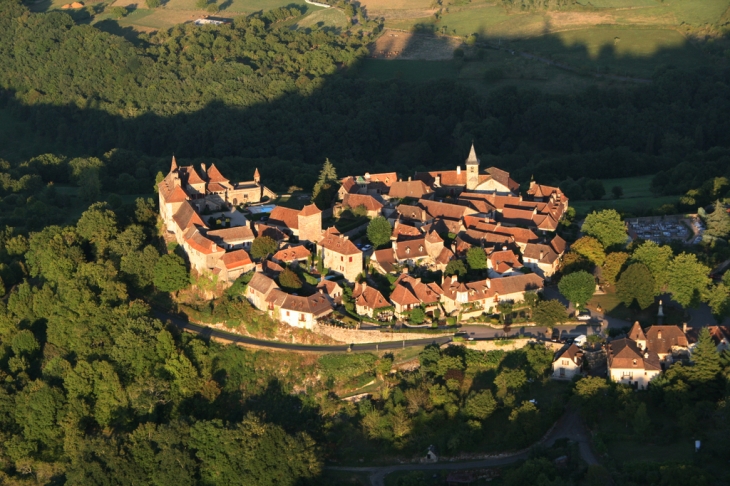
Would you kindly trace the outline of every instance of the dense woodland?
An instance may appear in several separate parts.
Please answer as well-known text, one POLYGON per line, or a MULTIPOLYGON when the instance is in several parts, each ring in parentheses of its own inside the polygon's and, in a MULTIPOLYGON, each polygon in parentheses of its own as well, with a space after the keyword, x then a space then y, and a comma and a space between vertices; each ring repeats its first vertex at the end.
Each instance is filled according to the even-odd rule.
POLYGON ((236 178, 249 177, 255 166, 264 166, 262 176, 276 174, 280 187, 311 187, 315 176, 308 169, 329 157, 343 173, 395 169, 405 176, 421 168, 450 167, 463 162, 473 139, 485 165, 497 165, 513 172, 517 180, 526 181, 533 175, 544 182, 663 173, 656 181, 656 192, 678 194, 700 185, 710 176, 726 175, 730 160, 730 123, 725 115, 730 103, 730 71, 720 67, 690 73, 668 67, 658 70, 651 85, 593 88, 566 96, 508 88, 498 89, 486 97, 452 81, 421 83, 365 81, 357 78, 357 60, 366 55, 370 34, 306 33, 278 27, 277 18, 293 14, 241 16, 228 26, 180 26, 151 35, 140 35, 137 45, 87 25, 77 25, 64 13, 31 14, 16 0, 0 1, 1 104, 18 125, 3 132, 0 139, 8 155, 20 159, 35 156, 39 147, 58 153, 98 157, 116 147, 147 155, 214 158, 236 178))

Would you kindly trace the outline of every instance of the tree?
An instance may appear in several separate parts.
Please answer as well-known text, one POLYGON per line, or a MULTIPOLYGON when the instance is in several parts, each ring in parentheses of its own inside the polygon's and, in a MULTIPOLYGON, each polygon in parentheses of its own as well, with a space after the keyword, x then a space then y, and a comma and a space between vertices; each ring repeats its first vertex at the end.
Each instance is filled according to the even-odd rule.
POLYGON ((690 375, 692 382, 700 384, 707 384, 715 381, 719 375, 721 368, 720 356, 710 334, 709 330, 704 326, 699 333, 698 341, 692 353, 692 360, 694 365, 690 370, 690 375))
MULTIPOLYGON (((149 9, 153 9, 159 7, 161 4, 160 0, 145 0, 146 2, 146 4, 149 9)), ((156 181, 157 183, 160 181, 156 181)))
POLYGON ((161 257, 154 266, 154 277, 153 282, 156 288, 164 292, 175 292, 184 288, 189 284, 189 276, 183 259, 179 256, 175 254, 168 254, 161 257))
POLYGON ((649 431, 651 426, 651 422, 646 409, 646 404, 642 402, 639 405, 634 416, 633 423, 634 431, 638 436, 642 436, 646 435, 649 431))
POLYGON ((327 158, 320 172, 318 179, 313 188, 312 197, 312 202, 316 204, 318 208, 325 209, 330 206, 337 192, 337 183, 338 179, 335 167, 327 158))
POLYGON ((581 229, 584 234, 595 237, 605 248, 609 248, 615 245, 617 246, 626 244, 627 238, 627 231, 625 225, 620 216, 614 209, 608 209, 598 212, 593 212, 586 217, 581 229))
POLYGON ((601 277, 607 284, 613 285, 616 283, 616 279, 623 266, 629 258, 629 254, 625 252, 613 252, 608 255, 602 267, 601 277))
POLYGON ((591 298, 595 290, 595 278, 590 273, 583 271, 579 271, 562 277, 558 285, 559 290, 562 295, 571 302, 575 302, 577 306, 584 306, 591 298))
POLYGON ((250 251, 250 255, 255 259, 261 259, 266 257, 271 254, 275 253, 278 248, 277 242, 272 238, 268 236, 260 236, 255 238, 251 245, 250 251))
POLYGON ((645 265, 651 273, 654 280, 654 296, 661 294, 668 282, 669 276, 669 267, 673 257, 673 253, 670 247, 665 245, 661 246, 652 241, 646 241, 635 249, 630 259, 631 263, 641 263, 645 265))
POLYGON ((279 284, 283 287, 288 289, 295 290, 302 288, 302 283, 297 274, 290 269, 286 268, 279 275, 279 284))
POLYGON ((466 274, 467 270, 465 265, 462 260, 455 259, 450 261, 447 265, 444 274, 447 276, 457 275, 457 277, 462 277, 466 274))
POLYGON ((540 326, 552 327, 566 322, 568 318, 565 306, 559 301, 554 299, 543 301, 538 303, 533 314, 533 321, 540 326))
POLYGON ((120 19, 126 16, 128 13, 127 9, 124 7, 114 7, 111 12, 112 17, 115 19, 120 19))
POLYGON ((635 299, 641 309, 645 309, 651 305, 654 301, 654 280, 648 268, 644 265, 640 263, 633 263, 622 274, 616 285, 617 294, 623 303, 629 307, 635 299))
POLYGON ((195 4, 197 8, 203 10, 207 8, 209 1, 210 0, 196 0, 196 4, 195 4))
POLYGON ((367 235, 369 240, 376 249, 382 247, 390 241, 392 230, 390 224, 385 217, 379 216, 372 219, 368 225, 367 230, 367 235))
POLYGON ((464 411, 468 417, 479 420, 483 420, 489 417, 497 409, 497 403, 490 390, 484 390, 477 392, 472 392, 467 398, 465 402, 464 411))
POLYGON ((469 248, 466 254, 466 260, 468 265, 471 270, 482 270, 487 268, 487 262, 486 253, 484 249, 478 246, 474 246, 469 248))
POLYGON ((684 307, 690 307, 697 306, 706 292, 711 282, 709 277, 710 269, 706 266, 697 261, 697 257, 694 254, 682 253, 673 259, 669 266, 667 289, 671 293, 674 300, 684 307))
POLYGON ((583 236, 574 242, 571 246, 571 250, 586 258, 597 266, 601 266, 604 264, 606 257, 603 246, 597 239, 590 236, 583 236))
POLYGON ((217 3, 213 2, 212 2, 207 6, 206 11, 209 13, 216 13, 218 12, 220 8, 217 3))
POLYGON ((730 289, 723 282, 716 285, 711 285, 706 294, 706 300, 711 309, 713 314, 720 324, 728 314, 730 310, 730 289))
POLYGON ((611 191, 615 199, 620 199, 623 195, 623 188, 617 185, 612 187, 611 191))
POLYGON ((714 211, 710 214, 708 216, 706 220, 707 227, 706 234, 718 238, 727 238, 730 234, 730 215, 725 209, 724 205, 718 199, 714 205, 714 211))

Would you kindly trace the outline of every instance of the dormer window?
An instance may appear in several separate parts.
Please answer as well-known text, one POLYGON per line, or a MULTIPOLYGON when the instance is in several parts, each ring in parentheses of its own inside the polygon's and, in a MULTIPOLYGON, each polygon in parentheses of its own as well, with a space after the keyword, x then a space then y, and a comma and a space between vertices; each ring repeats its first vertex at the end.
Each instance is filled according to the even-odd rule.
POLYGON ((407 247, 405 251, 406 254, 410 254, 410 247, 407 247))
POLYGON ((419 252, 423 252, 424 250, 423 245, 420 245, 419 248, 419 252))

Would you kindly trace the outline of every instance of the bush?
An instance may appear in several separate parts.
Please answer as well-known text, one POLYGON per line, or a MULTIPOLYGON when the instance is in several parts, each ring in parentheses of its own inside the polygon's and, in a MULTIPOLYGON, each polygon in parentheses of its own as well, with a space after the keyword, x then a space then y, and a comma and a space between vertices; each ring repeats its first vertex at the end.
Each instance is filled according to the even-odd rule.
POLYGON ((146 0, 146 4, 148 8, 153 9, 159 7, 161 4, 160 0, 146 0))
POLYGON ((120 19, 126 16, 128 13, 127 9, 123 7, 114 7, 111 12, 111 14, 112 18, 116 19, 120 19))

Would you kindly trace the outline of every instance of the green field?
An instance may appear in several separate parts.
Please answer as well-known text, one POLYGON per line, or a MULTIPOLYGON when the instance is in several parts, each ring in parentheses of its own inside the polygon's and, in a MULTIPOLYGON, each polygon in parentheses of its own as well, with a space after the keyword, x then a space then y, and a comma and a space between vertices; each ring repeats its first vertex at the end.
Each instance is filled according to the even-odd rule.
POLYGON ((333 8, 316 10, 302 18, 293 26, 298 29, 313 29, 311 30, 326 28, 345 29, 347 26, 347 18, 341 10, 333 8))
POLYGON ((585 215, 591 211, 612 208, 617 210, 630 212, 639 210, 656 209, 666 204, 675 204, 678 200, 678 196, 667 196, 655 197, 651 191, 651 181, 654 176, 642 176, 629 178, 607 179, 601 180, 606 191, 604 199, 587 201, 571 200, 569 205, 575 208, 578 214, 585 215), (614 199, 611 190, 615 186, 620 186, 623 190, 622 198, 614 199))

